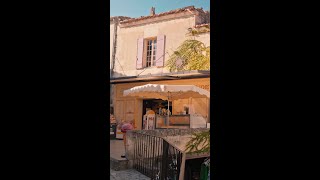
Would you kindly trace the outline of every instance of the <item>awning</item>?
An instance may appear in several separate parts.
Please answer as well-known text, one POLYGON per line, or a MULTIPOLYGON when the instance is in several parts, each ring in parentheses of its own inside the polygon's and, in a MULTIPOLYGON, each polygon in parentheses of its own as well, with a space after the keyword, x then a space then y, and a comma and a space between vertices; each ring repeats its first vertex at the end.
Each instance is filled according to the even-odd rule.
POLYGON ((168 100, 185 99, 190 97, 199 98, 210 98, 210 92, 208 91, 193 85, 171 85, 151 84, 147 84, 142 86, 138 86, 125 90, 123 93, 124 96, 133 96, 145 98, 156 98, 166 100, 168 100))

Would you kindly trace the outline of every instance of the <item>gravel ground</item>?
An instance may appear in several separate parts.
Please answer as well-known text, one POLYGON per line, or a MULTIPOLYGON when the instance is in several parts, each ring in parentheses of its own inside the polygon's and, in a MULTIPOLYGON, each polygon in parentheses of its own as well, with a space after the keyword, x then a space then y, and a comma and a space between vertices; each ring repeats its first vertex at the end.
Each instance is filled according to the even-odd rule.
POLYGON ((150 180, 150 178, 149 178, 137 171, 133 169, 129 169, 120 171, 117 171, 110 169, 110 180, 150 180))

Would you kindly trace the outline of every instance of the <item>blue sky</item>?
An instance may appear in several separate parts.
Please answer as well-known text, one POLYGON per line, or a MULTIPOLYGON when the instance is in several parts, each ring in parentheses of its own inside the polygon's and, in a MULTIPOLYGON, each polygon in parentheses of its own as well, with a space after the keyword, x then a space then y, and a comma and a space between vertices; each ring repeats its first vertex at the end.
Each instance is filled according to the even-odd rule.
POLYGON ((193 5, 198 8, 202 7, 205 10, 209 10, 210 6, 210 0, 110 0, 110 16, 123 16, 136 17, 145 16, 149 15, 151 6, 155 7, 156 14, 163 12, 169 11, 175 9, 193 5))

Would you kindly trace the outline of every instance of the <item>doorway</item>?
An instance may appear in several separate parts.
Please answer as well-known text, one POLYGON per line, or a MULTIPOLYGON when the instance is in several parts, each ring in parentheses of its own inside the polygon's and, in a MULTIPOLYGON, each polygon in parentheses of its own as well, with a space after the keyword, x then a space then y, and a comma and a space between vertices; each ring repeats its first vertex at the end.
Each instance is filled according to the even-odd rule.
MULTIPOLYGON (((156 113, 154 114, 159 114, 159 109, 161 108, 168 109, 168 101, 159 99, 144 99, 143 101, 142 118, 142 128, 143 126, 143 117, 147 112, 148 110, 152 110, 156 113)), ((169 103, 169 109, 171 113, 172 111, 172 102, 169 103)))

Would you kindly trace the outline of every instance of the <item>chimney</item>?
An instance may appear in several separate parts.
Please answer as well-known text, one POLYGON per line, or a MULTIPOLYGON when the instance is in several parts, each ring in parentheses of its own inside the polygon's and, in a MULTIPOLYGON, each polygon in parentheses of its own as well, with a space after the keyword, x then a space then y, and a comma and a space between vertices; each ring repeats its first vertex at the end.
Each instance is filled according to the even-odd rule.
POLYGON ((150 12, 150 16, 156 15, 155 14, 155 7, 151 7, 150 12))

